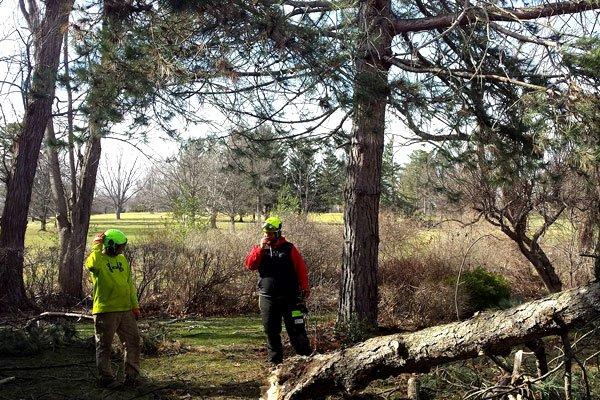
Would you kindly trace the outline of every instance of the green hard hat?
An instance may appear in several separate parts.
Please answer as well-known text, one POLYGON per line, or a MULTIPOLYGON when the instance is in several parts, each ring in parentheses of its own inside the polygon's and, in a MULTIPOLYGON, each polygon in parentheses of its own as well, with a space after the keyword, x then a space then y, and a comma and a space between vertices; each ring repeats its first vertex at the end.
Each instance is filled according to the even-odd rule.
POLYGON ((265 232, 273 232, 281 230, 282 225, 282 221, 277 217, 270 217, 265 220, 265 221, 261 229, 265 232))
POLYGON ((126 244, 127 242, 127 238, 123 232, 119 230, 115 229, 108 229, 108 230, 104 232, 105 236, 104 241, 104 245, 106 246, 119 245, 126 244))

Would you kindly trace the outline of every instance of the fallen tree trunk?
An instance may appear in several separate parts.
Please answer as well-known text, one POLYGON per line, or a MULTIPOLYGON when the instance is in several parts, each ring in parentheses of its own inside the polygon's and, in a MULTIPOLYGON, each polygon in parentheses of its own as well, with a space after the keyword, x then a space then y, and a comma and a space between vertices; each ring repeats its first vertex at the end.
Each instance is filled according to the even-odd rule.
POLYGON ((267 400, 311 399, 339 392, 352 393, 367 386, 371 381, 403 373, 426 372, 431 368, 448 362, 472 358, 485 354, 506 354, 513 346, 527 343, 546 336, 560 334, 571 328, 579 327, 600 317, 600 282, 588 286, 559 293, 503 311, 482 313, 466 321, 432 327, 416 332, 391 335, 373 338, 349 348, 326 354, 320 354, 310 357, 295 357, 275 370, 269 378, 271 385, 266 395, 267 400))
POLYGON ((93 320, 93 316, 88 314, 75 313, 63 312, 44 312, 28 321, 24 328, 27 331, 32 325, 38 321, 43 319, 54 318, 76 318, 78 321, 82 319, 93 320))

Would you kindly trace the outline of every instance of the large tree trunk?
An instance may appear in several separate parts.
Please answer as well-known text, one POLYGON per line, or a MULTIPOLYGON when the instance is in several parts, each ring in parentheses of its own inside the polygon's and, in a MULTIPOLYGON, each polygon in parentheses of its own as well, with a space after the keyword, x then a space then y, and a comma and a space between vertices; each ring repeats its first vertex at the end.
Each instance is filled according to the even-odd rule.
POLYGON ((29 306, 24 287, 23 276, 23 262, 24 240, 27 223, 27 217, 39 154, 45 130, 51 117, 51 109, 54 98, 56 78, 61 49, 62 35, 67 26, 73 0, 47 0, 45 14, 38 32, 32 32, 36 37, 36 53, 31 90, 29 94, 22 131, 18 141, 18 149, 11 178, 8 182, 5 204, 0 225, 0 311, 25 308, 29 306))
POLYGON ((588 286, 559 293, 503 311, 483 313, 469 320, 430 328, 416 332, 377 337, 347 349, 311 357, 295 357, 275 370, 270 377, 271 387, 266 395, 269 400, 313 399, 338 392, 351 393, 363 388, 371 381, 403 373, 425 372, 435 366, 457 360, 474 358, 480 355, 504 353, 515 345, 524 344, 546 336, 563 334, 568 329, 581 326, 600 317, 600 282, 588 286))
POLYGON ((98 126, 92 121, 90 121, 90 132, 91 138, 86 147, 85 162, 82 173, 79 194, 76 205, 72 211, 72 232, 65 257, 64 264, 61 269, 63 275, 59 277, 61 289, 61 293, 66 304, 73 304, 79 301, 83 297, 82 288, 82 267, 85 254, 91 211, 98 167, 101 154, 101 139, 98 126))
POLYGON ((354 121, 347 173, 347 182, 345 192, 343 263, 338 316, 338 322, 346 324, 355 321, 371 326, 376 326, 378 297, 377 282, 379 233, 378 221, 382 157, 384 142, 385 110, 389 93, 388 76, 389 65, 385 59, 390 54, 392 17, 389 0, 360 1, 359 25, 365 29, 360 40, 356 63, 354 121))

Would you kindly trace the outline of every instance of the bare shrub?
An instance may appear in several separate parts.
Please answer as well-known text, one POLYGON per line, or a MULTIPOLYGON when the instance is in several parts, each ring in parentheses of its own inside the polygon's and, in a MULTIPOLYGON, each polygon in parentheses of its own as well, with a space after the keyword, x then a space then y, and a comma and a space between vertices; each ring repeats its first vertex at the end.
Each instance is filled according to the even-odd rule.
POLYGON ((474 307, 463 287, 459 285, 457 292, 456 284, 459 274, 481 267, 490 272, 503 276, 510 285, 513 301, 518 303, 542 296, 546 292, 541 279, 536 275, 535 271, 510 240, 501 236, 494 235, 492 230, 484 224, 476 224, 465 227, 455 223, 438 224, 431 228, 420 228, 416 221, 394 219, 390 217, 383 219, 382 228, 380 234, 383 239, 380 264, 380 309, 381 319, 384 324, 397 325, 401 323, 404 327, 423 327, 451 321, 457 319, 457 313, 462 318, 470 316, 474 312, 474 307), (401 243, 396 243, 395 238, 400 238, 401 243))
POLYGON ((585 236, 585 233, 578 229, 574 221, 570 222, 556 222, 552 234, 542 239, 542 244, 547 250, 548 256, 555 267, 565 289, 584 285, 594 279, 594 257, 582 257, 581 254, 589 254, 590 252, 586 250, 586 243, 581 241, 581 237, 585 236))
MULTIPOLYGON (((380 220, 379 290, 381 322, 385 324, 411 326, 425 326, 456 319, 456 303, 461 316, 468 316, 472 309, 461 286, 455 301, 455 284, 458 274, 480 267, 506 278, 511 288, 512 301, 516 303, 540 297, 546 292, 541 280, 514 243, 483 222, 465 227, 453 222, 436 223, 402 218, 392 213, 382 213, 380 220)), ((140 301, 149 314, 183 315, 188 313, 206 315, 231 315, 257 312, 257 273, 243 269, 244 260, 252 245, 259 242, 261 235, 260 223, 246 224, 235 233, 218 230, 193 230, 174 225, 159 229, 128 246, 126 256, 131 263, 140 301)), ((290 215, 283 218, 283 233, 300 251, 308 266, 312 294, 308 305, 313 314, 333 313, 337 308, 343 237, 343 225, 315 223, 302 216, 290 215)), ((25 279, 28 296, 46 307, 53 305, 58 287, 58 249, 27 248, 25 259, 25 279)), ((550 254, 567 287, 585 283, 590 276, 590 261, 582 261, 572 228, 544 239, 553 250, 550 254)), ((84 279, 84 290, 91 292, 88 279, 84 279)))
POLYGON ((154 235, 138 245, 131 246, 129 253, 131 263, 136 275, 138 293, 148 311, 160 311, 175 314, 227 315, 246 311, 250 308, 252 292, 249 276, 243 274, 242 268, 245 251, 243 245, 245 241, 238 236, 215 231, 192 233, 183 238, 174 237, 166 231, 154 235))
MULTIPOLYGON (((446 264, 443 260, 432 258, 426 259, 422 258, 418 257, 408 257, 403 259, 389 260, 380 265, 380 306, 382 322, 387 325, 397 325, 401 322, 404 327, 418 328, 456 320, 455 301, 455 296, 453 283, 457 270, 451 265, 446 264)), ((467 311, 468 300, 464 291, 460 290, 457 298, 459 311, 463 316, 467 311)))
POLYGON ((59 249, 53 246, 48 248, 40 247, 31 247, 27 249, 24 258, 24 279, 26 291, 29 299, 36 304, 51 304, 57 290, 59 261, 59 249))

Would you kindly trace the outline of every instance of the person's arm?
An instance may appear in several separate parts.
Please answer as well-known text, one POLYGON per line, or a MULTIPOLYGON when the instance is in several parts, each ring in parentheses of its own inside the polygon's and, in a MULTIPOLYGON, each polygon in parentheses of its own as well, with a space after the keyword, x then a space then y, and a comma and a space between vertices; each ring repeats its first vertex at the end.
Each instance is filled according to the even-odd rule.
POLYGON ((259 267, 262 257, 262 247, 258 245, 254 245, 251 250, 247 256, 245 260, 244 267, 249 270, 257 270, 259 267))
POLYGON ((85 268, 89 271, 93 273, 97 272, 96 260, 97 256, 102 253, 103 244, 104 240, 104 233, 98 233, 94 238, 92 244, 91 253, 87 258, 84 264, 85 268))
POLYGON ((295 246, 292 246, 291 253, 291 259, 294 266, 301 291, 303 296, 307 299, 310 295, 310 289, 308 275, 308 270, 305 262, 300 253, 295 246))

